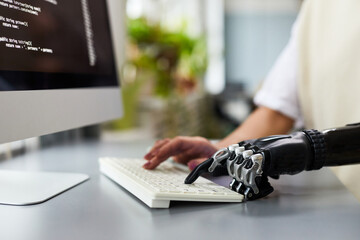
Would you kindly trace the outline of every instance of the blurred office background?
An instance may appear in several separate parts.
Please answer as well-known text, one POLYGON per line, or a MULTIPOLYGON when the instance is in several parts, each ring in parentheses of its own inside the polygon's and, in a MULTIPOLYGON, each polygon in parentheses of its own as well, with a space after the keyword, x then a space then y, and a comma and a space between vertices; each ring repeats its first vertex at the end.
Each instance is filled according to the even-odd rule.
POLYGON ((128 138, 137 136, 154 138, 173 137, 177 135, 200 135, 211 138, 222 138, 242 122, 253 108, 251 99, 289 38, 292 25, 295 20, 301 4, 300 0, 127 0, 128 28, 127 62, 124 66, 122 76, 124 99, 127 105, 125 118, 110 125, 113 129, 122 130, 120 135, 128 138), (133 133, 128 135, 123 133, 133 133))
POLYGON ((302 0, 126 0, 127 19, 126 60, 122 67, 120 75, 123 96, 125 104, 125 115, 123 119, 101 125, 93 126, 13 143, 0 145, 0 159, 15 153, 22 153, 25 148, 35 148, 61 142, 77 141, 83 139, 99 139, 110 140, 114 139, 135 140, 146 138, 154 139, 179 135, 199 135, 210 138, 222 138, 243 121, 253 108, 251 99, 289 38, 292 24, 295 20, 302 0))

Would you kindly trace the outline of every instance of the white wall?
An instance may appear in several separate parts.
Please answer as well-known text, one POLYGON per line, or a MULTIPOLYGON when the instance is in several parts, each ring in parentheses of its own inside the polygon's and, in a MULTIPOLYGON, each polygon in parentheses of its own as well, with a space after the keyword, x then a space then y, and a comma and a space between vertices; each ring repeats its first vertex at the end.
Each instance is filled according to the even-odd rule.
POLYGON ((238 13, 239 11, 254 12, 264 12, 268 13, 273 12, 279 13, 283 12, 288 13, 292 11, 293 12, 297 12, 301 4, 301 1, 297 0, 225 0, 225 9, 227 13, 235 12, 238 13))

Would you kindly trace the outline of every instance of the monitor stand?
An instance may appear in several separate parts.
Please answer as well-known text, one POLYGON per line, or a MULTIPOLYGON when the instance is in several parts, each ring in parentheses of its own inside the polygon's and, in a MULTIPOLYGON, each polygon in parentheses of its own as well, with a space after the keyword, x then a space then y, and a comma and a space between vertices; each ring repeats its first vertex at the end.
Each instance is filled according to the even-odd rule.
POLYGON ((84 174, 72 173, 42 172, 34 172, 16 171, 0 170, 0 204, 23 206, 26 205, 32 205, 42 203, 87 180, 89 176, 84 174))

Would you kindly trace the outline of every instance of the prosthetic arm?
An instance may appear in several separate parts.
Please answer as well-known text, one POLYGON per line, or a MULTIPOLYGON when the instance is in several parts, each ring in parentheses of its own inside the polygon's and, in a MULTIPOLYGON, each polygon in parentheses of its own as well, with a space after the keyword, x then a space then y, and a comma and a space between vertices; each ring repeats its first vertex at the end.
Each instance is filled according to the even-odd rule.
POLYGON ((254 200, 266 196, 272 192, 273 188, 268 181, 268 176, 276 178, 284 174, 296 174, 303 171, 317 170, 325 166, 336 166, 360 163, 360 123, 346 125, 345 127, 329 129, 323 131, 311 130, 307 130, 287 135, 281 135, 271 136, 259 139, 247 140, 222 149, 217 152, 210 158, 195 168, 185 180, 186 185, 192 183, 202 174, 206 172, 213 173, 216 171, 223 171, 228 173, 233 179, 230 185, 231 189, 244 195, 246 200, 254 200))

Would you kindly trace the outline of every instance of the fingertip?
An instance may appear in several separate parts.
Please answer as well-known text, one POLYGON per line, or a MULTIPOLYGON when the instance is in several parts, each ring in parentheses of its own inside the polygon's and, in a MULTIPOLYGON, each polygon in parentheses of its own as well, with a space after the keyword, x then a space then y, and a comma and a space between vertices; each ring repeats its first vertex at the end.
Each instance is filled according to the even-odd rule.
POLYGON ((146 162, 143 166, 143 168, 148 169, 149 169, 149 168, 151 164, 151 162, 150 161, 146 162))
POLYGON ((149 159, 148 162, 143 165, 144 168, 150 170, 155 169, 160 163, 157 157, 153 157, 150 161, 149 159))

